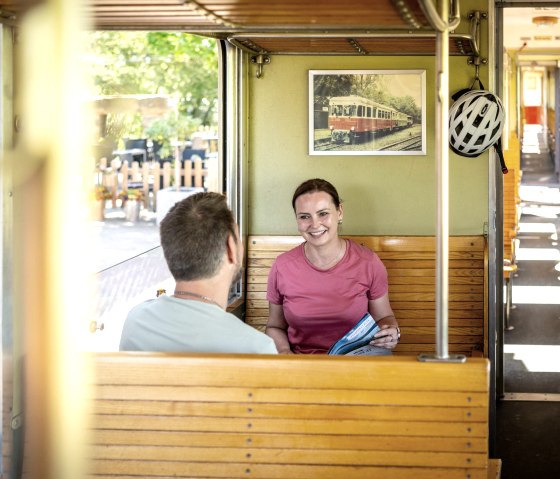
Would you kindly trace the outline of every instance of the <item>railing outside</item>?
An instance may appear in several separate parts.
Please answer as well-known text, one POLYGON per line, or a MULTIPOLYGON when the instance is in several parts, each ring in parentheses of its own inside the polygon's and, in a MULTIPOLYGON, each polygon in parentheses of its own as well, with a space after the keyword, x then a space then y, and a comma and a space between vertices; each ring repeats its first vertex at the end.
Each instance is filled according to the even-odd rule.
POLYGON ((219 191, 217 157, 210 157, 203 160, 198 157, 188 160, 183 160, 179 169, 166 162, 161 166, 159 162, 153 161, 140 163, 133 161, 130 166, 127 160, 114 159, 108 164, 106 157, 101 159, 95 171, 95 185, 102 188, 103 194, 97 199, 104 201, 110 200, 113 207, 117 207, 117 201, 128 196, 131 189, 140 190, 143 207, 152 211, 156 211, 157 191, 172 187, 202 187, 209 191, 219 191))

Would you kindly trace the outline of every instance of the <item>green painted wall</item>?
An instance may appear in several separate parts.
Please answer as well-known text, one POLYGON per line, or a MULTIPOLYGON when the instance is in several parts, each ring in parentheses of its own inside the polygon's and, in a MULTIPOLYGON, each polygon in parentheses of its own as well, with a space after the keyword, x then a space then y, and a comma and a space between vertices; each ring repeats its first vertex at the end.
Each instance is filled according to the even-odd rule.
MULTIPOLYGON (((297 234, 291 203, 292 194, 298 184, 308 178, 321 177, 333 182, 344 202, 345 214, 343 234, 371 234, 428 235, 435 234, 436 222, 436 201, 434 84, 435 59, 431 57, 342 57, 276 56, 264 68, 264 75, 259 80, 252 76, 250 81, 249 164, 249 233, 254 234, 297 234), (426 70, 427 152, 425 156, 313 156, 308 155, 308 70, 356 69, 369 70, 403 69, 426 70)), ((460 157, 450 153, 450 234, 480 234, 487 219, 488 174, 487 153, 475 159, 460 157)), ((471 85, 475 73, 464 57, 450 57, 450 93, 471 85)))

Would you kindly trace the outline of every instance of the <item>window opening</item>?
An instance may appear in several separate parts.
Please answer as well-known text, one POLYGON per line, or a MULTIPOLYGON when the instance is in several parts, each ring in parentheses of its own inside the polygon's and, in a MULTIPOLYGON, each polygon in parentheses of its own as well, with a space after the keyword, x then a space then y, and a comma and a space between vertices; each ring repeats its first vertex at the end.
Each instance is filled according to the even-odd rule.
POLYGON ((103 334, 85 334, 84 348, 88 350, 117 350, 123 321, 129 310, 144 300, 155 298, 159 289, 165 289, 171 295, 174 282, 167 268, 159 242, 159 223, 175 202, 198 191, 221 191, 222 181, 218 160, 218 47, 215 39, 177 32, 96 31, 84 33, 87 55, 83 60, 83 68, 90 81, 90 99, 93 122, 91 131, 92 197, 92 226, 98 238, 94 264, 98 295, 97 321, 91 328, 106 326, 103 334))

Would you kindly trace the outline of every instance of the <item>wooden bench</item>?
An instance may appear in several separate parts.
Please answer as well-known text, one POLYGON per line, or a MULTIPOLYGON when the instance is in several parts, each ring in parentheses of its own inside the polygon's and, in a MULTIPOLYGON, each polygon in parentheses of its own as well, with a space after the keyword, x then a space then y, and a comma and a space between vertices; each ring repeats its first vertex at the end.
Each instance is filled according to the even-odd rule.
POLYGON ((512 168, 503 178, 503 257, 504 261, 503 270, 503 275, 505 286, 505 309, 504 320, 506 329, 512 329, 509 325, 509 320, 512 297, 512 279, 517 270, 516 259, 517 235, 519 227, 519 221, 521 212, 519 206, 520 200, 519 196, 520 174, 520 170, 512 168))
MULTIPOLYGON (((390 301, 402 331, 402 340, 394 351, 395 354, 435 353, 435 307, 436 245, 434 236, 345 236, 359 243, 363 244, 377 253, 388 270, 390 301)), ((449 296, 448 300, 449 330, 449 353, 487 356, 488 349, 487 316, 487 238, 481 236, 452 236, 449 241, 449 296)), ((250 236, 248 242, 246 322, 260 330, 265 330, 268 314, 268 303, 266 299, 267 278, 271 266, 277 255, 294 247, 304 240, 299 236, 250 236)))
POLYGON ((519 193, 520 177, 519 170, 514 169, 510 169, 503 179, 503 224, 504 246, 504 259, 508 259, 514 261, 515 257, 514 241, 517 235, 519 228, 520 211, 519 207, 520 201, 519 193))
POLYGON ((90 355, 94 364, 93 410, 90 453, 92 478, 164 478, 361 479, 365 478, 424 479, 482 479, 499 477, 499 461, 488 460, 489 362, 483 358, 469 358, 465 364, 423 363, 412 357, 331 357, 323 355, 295 356, 140 353, 96 353, 90 355))

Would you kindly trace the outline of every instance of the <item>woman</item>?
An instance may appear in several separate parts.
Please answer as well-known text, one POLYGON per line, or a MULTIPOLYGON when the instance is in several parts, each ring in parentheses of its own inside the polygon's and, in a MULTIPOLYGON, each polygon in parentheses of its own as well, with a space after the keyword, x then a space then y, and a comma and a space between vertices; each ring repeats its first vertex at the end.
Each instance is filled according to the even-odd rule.
POLYGON ((382 329, 370 344, 392 350, 400 339, 400 331, 388 298, 388 285, 386 269, 377 255, 368 249, 354 242, 338 237, 338 227, 343 221, 343 208, 338 194, 333 184, 321 179, 312 179, 304 182, 295 191, 292 202, 299 232, 305 240, 303 244, 279 256, 272 266, 268 280, 267 298, 269 302, 269 315, 266 333, 274 339, 279 353, 324 353, 368 312, 372 315, 382 329))

